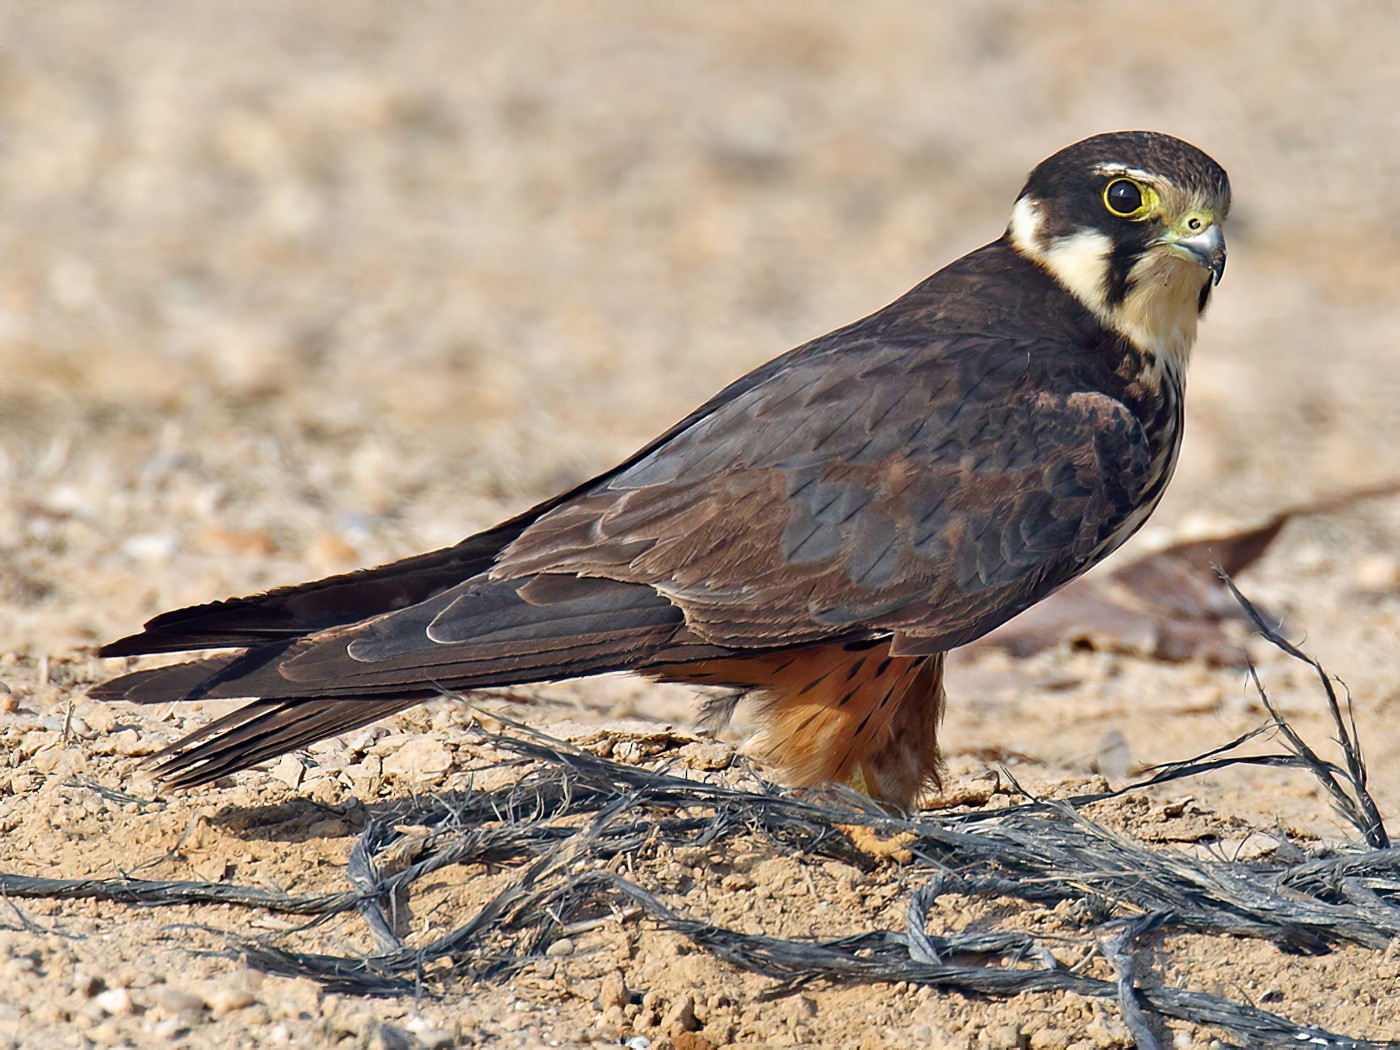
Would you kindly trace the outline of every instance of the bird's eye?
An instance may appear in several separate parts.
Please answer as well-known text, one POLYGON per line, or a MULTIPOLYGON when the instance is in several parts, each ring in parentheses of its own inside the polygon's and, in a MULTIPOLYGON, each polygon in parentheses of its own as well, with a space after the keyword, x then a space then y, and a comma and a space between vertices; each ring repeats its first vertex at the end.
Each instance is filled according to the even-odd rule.
POLYGON ((1111 181, 1105 188, 1103 197, 1105 205, 1110 212, 1119 217, 1135 219, 1144 216, 1146 208, 1146 196, 1141 185, 1132 179, 1118 178, 1111 181))

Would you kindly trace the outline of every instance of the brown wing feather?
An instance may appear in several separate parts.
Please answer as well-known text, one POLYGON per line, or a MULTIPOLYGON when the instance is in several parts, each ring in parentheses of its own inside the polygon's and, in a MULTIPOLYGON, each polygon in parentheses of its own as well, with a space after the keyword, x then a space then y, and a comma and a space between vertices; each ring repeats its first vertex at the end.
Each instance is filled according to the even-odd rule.
POLYGON ((626 470, 541 517, 505 548, 491 573, 501 579, 533 571, 601 576, 652 586, 683 608, 689 629, 712 644, 739 649, 805 644, 857 632, 896 632, 927 652, 949 648, 991 629, 1085 569, 1136 510, 1149 486, 1153 452, 1133 412, 1109 394, 1089 392, 1062 371, 1064 346, 966 336, 931 347, 876 344, 844 348, 839 359, 807 358, 747 392, 626 470), (846 390, 843 401, 828 396, 833 384, 846 390))

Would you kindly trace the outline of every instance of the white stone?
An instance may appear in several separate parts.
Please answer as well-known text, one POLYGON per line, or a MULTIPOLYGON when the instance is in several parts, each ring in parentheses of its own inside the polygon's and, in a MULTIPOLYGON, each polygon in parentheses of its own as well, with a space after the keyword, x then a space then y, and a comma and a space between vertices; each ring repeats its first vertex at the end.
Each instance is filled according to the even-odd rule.
POLYGON ((383 759, 382 768, 385 774, 393 774, 412 779, 426 779, 445 773, 452 765, 452 755, 439 741, 427 736, 414 736, 394 752, 383 759))

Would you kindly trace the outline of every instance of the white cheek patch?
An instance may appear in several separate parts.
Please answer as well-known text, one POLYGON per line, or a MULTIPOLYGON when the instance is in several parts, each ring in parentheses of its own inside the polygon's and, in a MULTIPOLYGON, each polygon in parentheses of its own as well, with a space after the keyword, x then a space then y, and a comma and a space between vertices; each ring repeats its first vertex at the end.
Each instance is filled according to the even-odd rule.
POLYGON ((1040 257, 1041 264, 1095 314, 1101 314, 1105 309, 1108 290, 1109 262, 1114 245, 1107 235, 1089 230, 1081 230, 1073 234, 1056 239, 1040 257))
POLYGON ((1014 248, 1022 255, 1038 263, 1094 312, 1099 313, 1104 309, 1107 290, 1108 262, 1113 244, 1107 235, 1084 228, 1072 234, 1050 240, 1044 234, 1044 216, 1039 204, 1030 198, 1020 198, 1014 205, 1008 227, 1008 236, 1014 248))
POLYGON ((1023 255, 1034 258, 1040 258, 1042 254, 1042 240, 1043 216, 1039 205, 1031 198, 1023 197, 1015 201, 1008 226, 1008 234, 1014 248, 1023 255))

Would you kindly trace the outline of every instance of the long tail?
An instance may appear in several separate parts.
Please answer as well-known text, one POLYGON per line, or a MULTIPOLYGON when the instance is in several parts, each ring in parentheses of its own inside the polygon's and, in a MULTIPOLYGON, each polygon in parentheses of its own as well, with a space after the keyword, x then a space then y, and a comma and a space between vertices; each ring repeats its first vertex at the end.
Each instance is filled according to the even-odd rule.
POLYGON ((97 655, 118 657, 208 649, 253 647, 283 641, 417 604, 486 570, 502 546, 520 533, 524 516, 450 547, 383 565, 254 595, 184 608, 161 614, 146 623, 141 632, 102 646, 97 655))
MULTIPOLYGON (((185 738, 157 756, 161 779, 178 787, 201 783, 368 723, 448 690, 507 685, 633 669, 651 662, 701 659, 726 654, 687 635, 681 611, 650 588, 597 578, 539 575, 511 580, 470 579, 408 608, 299 637, 282 635, 237 653, 124 675, 92 690, 94 698, 149 704, 187 700, 255 697, 259 699, 185 738)), ((215 644, 230 645, 225 634, 215 644)))

